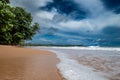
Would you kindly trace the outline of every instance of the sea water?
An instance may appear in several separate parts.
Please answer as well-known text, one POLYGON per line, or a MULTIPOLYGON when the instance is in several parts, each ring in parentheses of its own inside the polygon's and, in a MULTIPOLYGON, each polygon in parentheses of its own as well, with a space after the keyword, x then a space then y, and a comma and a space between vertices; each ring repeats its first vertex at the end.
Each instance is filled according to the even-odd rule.
POLYGON ((65 79, 70 80, 120 80, 120 48, 108 48, 92 47, 34 47, 38 49, 43 49, 56 53, 59 59, 60 59, 60 63, 57 66, 57 67, 60 71, 61 74, 65 79))

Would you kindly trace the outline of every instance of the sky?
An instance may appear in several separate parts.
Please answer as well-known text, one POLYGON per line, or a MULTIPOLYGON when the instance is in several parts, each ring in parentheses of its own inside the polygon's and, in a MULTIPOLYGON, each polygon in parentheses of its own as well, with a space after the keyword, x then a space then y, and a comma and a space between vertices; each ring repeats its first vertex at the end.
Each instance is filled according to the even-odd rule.
POLYGON ((35 35, 31 41, 28 41, 28 42, 36 44, 58 44, 77 45, 96 46, 120 46, 120 0, 11 0, 11 5, 14 6, 19 6, 24 8, 33 15, 33 22, 38 22, 40 25, 40 31, 35 35))

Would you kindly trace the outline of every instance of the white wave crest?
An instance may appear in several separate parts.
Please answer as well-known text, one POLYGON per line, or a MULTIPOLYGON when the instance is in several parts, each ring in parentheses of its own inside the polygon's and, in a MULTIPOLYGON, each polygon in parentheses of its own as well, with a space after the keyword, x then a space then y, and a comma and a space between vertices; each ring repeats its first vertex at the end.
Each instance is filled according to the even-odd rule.
POLYGON ((104 77, 101 73, 95 72, 94 73, 93 69, 80 64, 75 60, 68 58, 66 54, 56 51, 52 51, 54 50, 51 51, 55 53, 59 56, 57 57, 62 61, 57 65, 58 69, 62 72, 61 73, 65 79, 66 78, 68 80, 108 80, 108 79, 104 77))

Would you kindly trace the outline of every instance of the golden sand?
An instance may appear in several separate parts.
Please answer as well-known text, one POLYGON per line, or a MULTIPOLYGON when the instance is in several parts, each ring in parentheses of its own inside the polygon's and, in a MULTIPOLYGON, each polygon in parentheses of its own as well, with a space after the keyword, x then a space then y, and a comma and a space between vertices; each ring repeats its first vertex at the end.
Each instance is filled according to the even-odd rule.
POLYGON ((57 59, 55 54, 52 53, 47 51, 39 50, 29 49, 16 47, 8 46, 0 46, 0 80, 62 80, 62 78, 59 74, 58 69, 57 71, 56 64, 58 63, 58 59, 57 59))

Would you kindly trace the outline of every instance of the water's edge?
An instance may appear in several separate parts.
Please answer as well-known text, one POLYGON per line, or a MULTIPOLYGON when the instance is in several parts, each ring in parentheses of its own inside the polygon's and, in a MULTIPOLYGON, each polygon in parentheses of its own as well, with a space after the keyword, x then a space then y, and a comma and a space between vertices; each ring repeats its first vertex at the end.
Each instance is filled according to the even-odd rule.
MULTIPOLYGON (((82 50, 83 52, 86 51, 87 53, 87 49, 89 51, 94 51, 95 55, 96 54, 98 53, 95 51, 107 52, 107 56, 106 53, 103 53, 97 56, 103 55, 106 54, 104 55, 108 57, 109 54, 111 58, 112 54, 111 56, 112 52, 114 52, 118 54, 116 55, 120 55, 120 48, 109 48, 93 47, 88 47, 90 48, 86 47, 35 47, 33 48, 39 49, 43 49, 51 52, 56 53, 56 54, 58 58, 59 60, 60 58, 60 62, 61 63, 57 64, 57 68, 58 68, 62 76, 67 80, 97 80, 95 79, 100 80, 113 80, 111 79, 110 78, 105 76, 104 73, 103 73, 99 71, 96 72, 94 68, 84 65, 79 63, 76 59, 68 57, 68 55, 72 55, 67 53, 71 52, 73 55, 72 51, 73 51, 82 50), (66 53, 66 50, 70 52, 66 53)), ((85 55, 84 54, 80 52, 78 51, 79 54, 85 55)), ((93 52, 92 54, 94 55, 93 52)))

